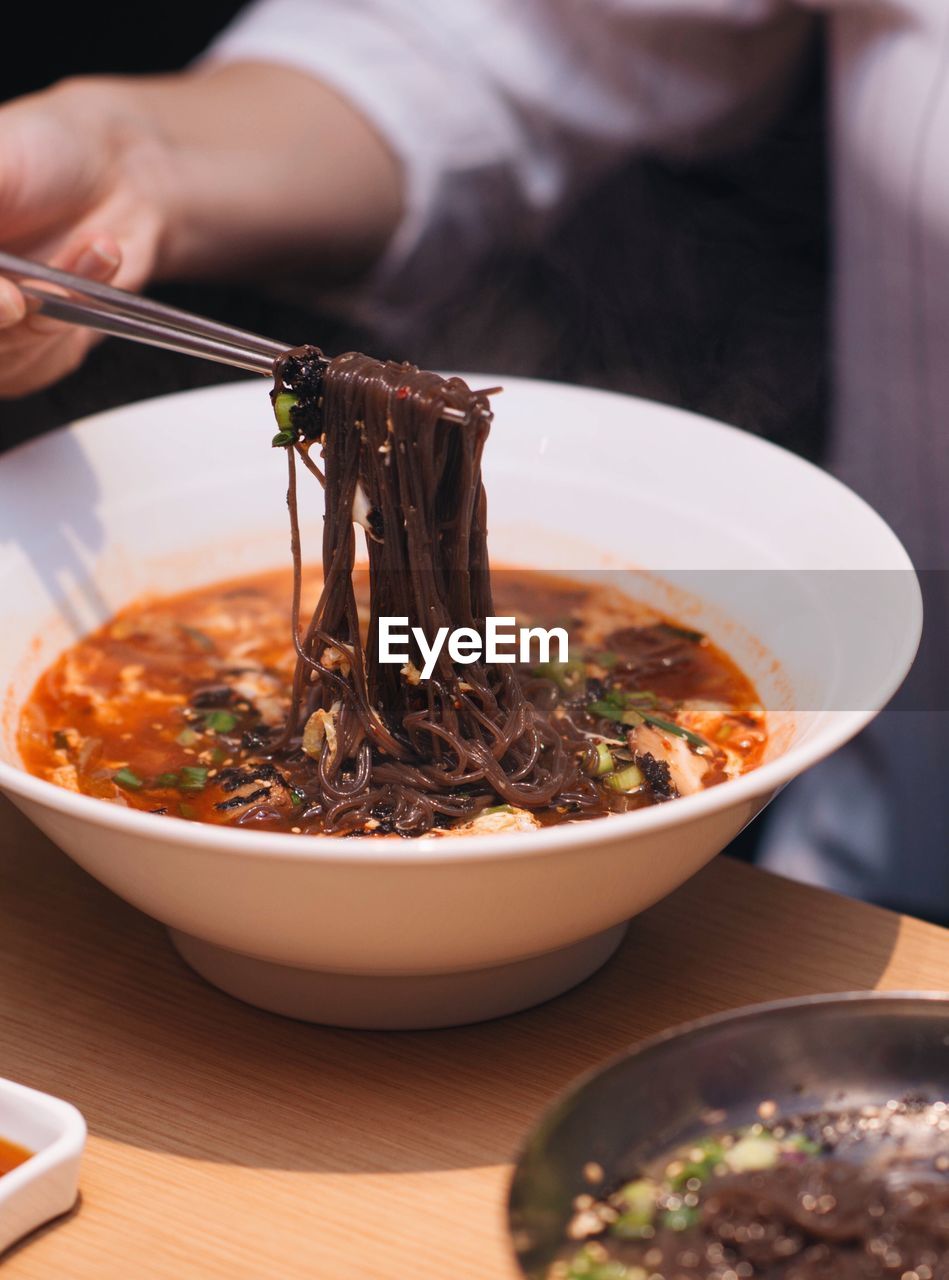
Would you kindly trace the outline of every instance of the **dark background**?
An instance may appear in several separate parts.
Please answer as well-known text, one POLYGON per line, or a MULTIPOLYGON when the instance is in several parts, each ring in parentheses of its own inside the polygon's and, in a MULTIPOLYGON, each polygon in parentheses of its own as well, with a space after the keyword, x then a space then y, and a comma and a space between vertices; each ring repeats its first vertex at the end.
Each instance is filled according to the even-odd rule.
MULTIPOLYGON (((481 273, 478 294, 458 298, 422 331, 405 336, 404 349, 380 351, 371 333, 354 331, 328 315, 300 310, 244 288, 189 286, 160 291, 174 302, 290 342, 314 341, 331 352, 357 347, 430 366, 549 377, 624 390, 686 407, 728 421, 819 460, 827 419, 827 239, 823 65, 821 45, 816 41, 796 94, 783 116, 754 150, 705 169, 679 170, 656 161, 642 161, 615 176, 589 197, 541 250, 526 260, 497 259, 481 273)), ((0 66, 0 98, 7 99, 42 88, 67 75, 177 70, 198 54, 241 5, 231 2, 169 0, 157 9, 133 5, 59 8, 24 57, 7 42, 0 66)), ((98 347, 81 370, 55 387, 16 403, 0 401, 0 449, 76 417, 131 400, 239 376, 223 368, 111 340, 98 347)), ((729 851, 750 858, 762 824, 756 823, 729 851)))
MULTIPOLYGON (((406 349, 387 353, 423 364, 553 377, 632 391, 717 416, 813 457, 820 455, 826 416, 826 214, 821 49, 816 44, 798 93, 782 119, 752 152, 709 169, 680 171, 651 160, 631 167, 593 194, 543 250, 526 261, 497 260, 482 273, 478 297, 466 296, 432 320, 429 331, 405 336, 406 349)), ((69 74, 170 71, 186 65, 241 6, 233 0, 168 1, 156 9, 129 4, 60 7, 24 56, 21 43, 9 40, 0 56, 0 97, 7 99, 42 88, 69 74)), ((0 403, 0 448, 67 420, 124 401, 228 377, 226 370, 112 341, 96 352, 84 369, 61 385, 14 406, 0 403)), ((283 339, 316 341, 330 351, 373 344, 373 334, 354 332, 329 317, 289 307, 243 289, 189 287, 170 291, 175 300, 283 339)))

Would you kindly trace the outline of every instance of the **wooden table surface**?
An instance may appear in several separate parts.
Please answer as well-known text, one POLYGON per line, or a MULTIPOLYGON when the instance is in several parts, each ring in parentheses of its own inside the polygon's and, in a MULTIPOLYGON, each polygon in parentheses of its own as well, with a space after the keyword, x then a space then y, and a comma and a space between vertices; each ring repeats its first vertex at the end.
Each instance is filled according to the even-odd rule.
POLYGON ((949 932, 719 859, 671 897, 636 920, 619 952, 604 970, 572 993, 527 1013, 471 1028, 423 1033, 354 1033, 290 1022, 245 1006, 204 984, 173 952, 161 927, 116 898, 77 868, 0 799, 0 1074, 71 1100, 87 1117, 89 1136, 78 1209, 6 1254, 4 1280, 355 1280, 511 1280, 516 1274, 506 1244, 504 1206, 512 1156, 538 1113, 576 1075, 643 1036, 688 1018, 751 1002, 825 990, 944 988, 949 970, 949 932))

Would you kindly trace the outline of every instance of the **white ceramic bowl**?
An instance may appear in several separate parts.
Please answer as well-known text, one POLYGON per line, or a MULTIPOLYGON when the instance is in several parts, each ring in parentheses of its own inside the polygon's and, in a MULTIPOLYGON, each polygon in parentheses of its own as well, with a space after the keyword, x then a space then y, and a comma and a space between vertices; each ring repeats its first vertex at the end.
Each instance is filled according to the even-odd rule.
MULTIPOLYGON (((812 466, 746 434, 676 410, 606 393, 478 374, 474 385, 506 384, 485 460, 493 560, 570 571, 611 572, 645 564, 635 592, 706 629, 753 676, 772 717, 772 750, 759 770, 708 792, 636 813, 529 834, 411 842, 299 837, 197 825, 127 810, 61 790, 22 771, 15 746, 16 714, 40 670, 77 636, 143 592, 176 591, 288 562, 284 459, 268 447, 272 428, 264 383, 240 384, 146 402, 93 418, 6 454, 0 461, 0 663, 8 679, 0 737, 0 787, 56 844, 115 892, 168 925, 181 955, 214 984, 263 1007, 304 1018, 353 1026, 416 1027, 459 1023, 513 1011, 560 992, 594 971, 616 948, 629 918, 675 888, 725 846, 785 782, 847 741, 887 702, 912 663, 921 627, 920 593, 908 559, 891 531, 859 498, 812 466)), ((321 497, 314 484, 303 501, 310 557, 318 558, 321 497)))
POLYGON ((80 1161, 86 1138, 86 1123, 76 1108, 62 1100, 4 1079, 0 1078, 0 1137, 25 1148, 32 1153, 28 1160, 0 1178, 0 1253, 28 1233, 72 1208, 77 1198, 80 1161))

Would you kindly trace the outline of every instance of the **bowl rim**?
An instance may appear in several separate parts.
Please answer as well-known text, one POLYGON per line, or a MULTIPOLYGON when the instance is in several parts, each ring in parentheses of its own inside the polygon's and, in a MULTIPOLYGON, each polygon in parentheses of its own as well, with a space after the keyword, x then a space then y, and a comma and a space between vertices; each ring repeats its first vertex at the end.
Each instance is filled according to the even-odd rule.
POLYGON ((551 1113, 593 1081, 620 1064, 659 1048, 675 1040, 701 1034, 722 1025, 765 1019, 794 1011, 842 1007, 912 1004, 928 1007, 943 1005, 949 1014, 949 990, 925 989, 859 989, 837 992, 820 992, 756 1002, 725 1009, 684 1021, 651 1034, 611 1054, 602 1061, 582 1072, 559 1091, 534 1119, 530 1133, 519 1149, 517 1164, 529 1145, 535 1133, 551 1113))
MULTIPOLYGON (((129 838, 178 844, 250 858, 281 858, 395 866, 437 862, 490 861, 555 853, 592 844, 611 844, 668 828, 686 826, 771 794, 852 739, 887 705, 909 672, 920 644, 923 616, 920 584, 907 552, 888 524, 862 497, 825 470, 774 443, 732 425, 687 410, 619 392, 544 379, 504 377, 508 385, 544 387, 562 393, 644 403, 649 407, 740 438, 743 446, 780 454, 801 469, 818 474, 824 483, 841 490, 890 535, 895 559, 912 575, 912 599, 903 619, 902 638, 871 708, 829 711, 827 723, 816 730, 812 739, 798 743, 752 771, 709 790, 676 799, 674 804, 649 807, 628 813, 511 834, 470 835, 457 839, 434 838, 388 839, 250 831, 229 826, 219 826, 122 807, 94 797, 73 793, 0 759, 0 791, 78 821, 128 834, 129 838)), ((0 456, 0 460, 49 445, 59 437, 92 429, 139 407, 182 398, 240 393, 258 380, 241 380, 152 397, 74 420, 36 439, 27 441, 0 456)), ((460 375, 470 379, 499 378, 480 371, 460 375)))

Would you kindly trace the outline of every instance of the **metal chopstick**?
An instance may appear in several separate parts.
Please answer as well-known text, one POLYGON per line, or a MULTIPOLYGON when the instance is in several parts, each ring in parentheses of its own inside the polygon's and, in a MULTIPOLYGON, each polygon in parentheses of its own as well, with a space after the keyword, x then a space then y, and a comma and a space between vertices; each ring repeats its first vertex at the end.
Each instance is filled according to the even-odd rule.
POLYGON ((92 328, 107 335, 125 338, 187 355, 199 356, 264 376, 272 375, 275 357, 287 349, 274 344, 276 354, 270 355, 214 337, 164 326, 155 322, 104 310, 92 310, 89 304, 36 289, 27 284, 20 284, 22 291, 39 302, 39 312, 55 319, 92 328))
MULTIPOLYGON (((16 277, 19 281, 42 282, 66 290, 77 296, 71 300, 80 305, 85 298, 102 306, 86 306, 88 314, 97 316, 109 312, 207 337, 220 339, 233 346, 258 352, 269 357, 271 362, 288 349, 288 345, 193 314, 127 291, 72 275, 54 268, 0 251, 0 273, 16 277)), ((48 299, 62 296, 35 287, 30 283, 20 283, 21 290, 45 304, 48 299)), ((57 318, 77 323, 77 318, 62 315, 57 318)))
MULTIPOLYGON (((275 360, 288 350, 288 345, 166 305, 160 302, 0 251, 0 273, 15 278, 21 291, 37 303, 39 312, 54 319, 95 329, 100 332, 184 354, 204 358, 264 376, 273 376, 275 360), (50 291, 44 284, 68 293, 50 291)), ((468 421, 465 412, 448 406, 441 415, 448 420, 460 423, 468 421)))

